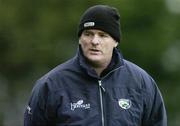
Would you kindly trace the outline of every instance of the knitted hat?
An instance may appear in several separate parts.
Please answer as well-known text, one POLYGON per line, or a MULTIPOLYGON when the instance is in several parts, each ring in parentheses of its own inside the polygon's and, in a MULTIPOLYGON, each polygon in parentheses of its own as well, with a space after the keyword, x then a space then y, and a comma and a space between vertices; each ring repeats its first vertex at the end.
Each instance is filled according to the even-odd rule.
POLYGON ((117 9, 106 5, 95 5, 86 10, 84 14, 82 16, 80 20, 78 32, 78 37, 80 37, 82 33, 85 29, 98 29, 103 31, 107 33, 118 42, 120 42, 120 17, 118 12, 117 9))

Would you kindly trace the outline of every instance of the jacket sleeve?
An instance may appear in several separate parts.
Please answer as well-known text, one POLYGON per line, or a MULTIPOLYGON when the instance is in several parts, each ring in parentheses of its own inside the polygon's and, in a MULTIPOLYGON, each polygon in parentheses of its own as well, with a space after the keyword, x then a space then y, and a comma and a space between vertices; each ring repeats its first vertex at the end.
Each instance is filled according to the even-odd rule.
POLYGON ((48 93, 48 89, 46 85, 46 83, 42 83, 39 81, 34 87, 32 91, 32 93, 27 106, 24 114, 24 126, 47 126, 48 124, 48 118, 46 106, 47 106, 48 93))
POLYGON ((149 80, 145 80, 144 82, 146 86, 146 89, 144 91, 144 111, 142 123, 143 126, 167 126, 167 117, 164 102, 161 93, 156 84, 154 80, 151 77, 147 79, 149 80))

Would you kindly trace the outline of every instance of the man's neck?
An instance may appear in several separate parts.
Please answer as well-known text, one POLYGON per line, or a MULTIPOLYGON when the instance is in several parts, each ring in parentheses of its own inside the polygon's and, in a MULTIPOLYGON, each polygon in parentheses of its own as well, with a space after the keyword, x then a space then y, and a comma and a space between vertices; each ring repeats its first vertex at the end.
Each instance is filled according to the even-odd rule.
POLYGON ((99 77, 100 77, 102 72, 103 72, 104 68, 94 68, 94 69, 96 72, 98 76, 99 77))
POLYGON ((91 64, 92 68, 96 71, 97 75, 100 77, 102 72, 107 68, 110 62, 107 63, 99 65, 95 64, 97 65, 93 64, 91 64))

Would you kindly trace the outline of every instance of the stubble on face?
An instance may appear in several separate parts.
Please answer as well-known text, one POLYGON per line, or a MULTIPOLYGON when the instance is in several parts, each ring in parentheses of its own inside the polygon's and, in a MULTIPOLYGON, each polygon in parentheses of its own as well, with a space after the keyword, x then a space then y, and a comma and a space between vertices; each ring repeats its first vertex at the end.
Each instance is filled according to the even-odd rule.
POLYGON ((92 65, 94 67, 106 67, 110 62, 112 57, 113 49, 117 46, 117 42, 108 34, 100 30, 96 30, 92 29, 94 30, 87 30, 83 31, 83 32, 79 40, 79 43, 83 52, 84 55, 87 59, 91 66, 92 65))

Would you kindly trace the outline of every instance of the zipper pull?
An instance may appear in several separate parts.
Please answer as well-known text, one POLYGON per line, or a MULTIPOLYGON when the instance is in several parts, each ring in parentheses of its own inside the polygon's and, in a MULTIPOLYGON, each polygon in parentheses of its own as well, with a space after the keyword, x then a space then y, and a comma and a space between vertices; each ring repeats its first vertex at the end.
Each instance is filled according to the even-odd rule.
POLYGON ((102 85, 102 81, 100 80, 98 81, 99 85, 99 86, 103 91, 104 93, 106 91, 104 87, 102 85))

